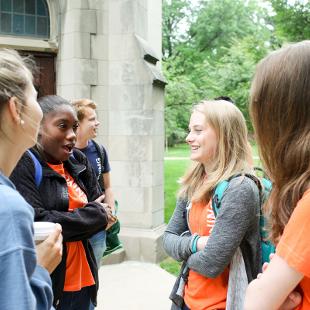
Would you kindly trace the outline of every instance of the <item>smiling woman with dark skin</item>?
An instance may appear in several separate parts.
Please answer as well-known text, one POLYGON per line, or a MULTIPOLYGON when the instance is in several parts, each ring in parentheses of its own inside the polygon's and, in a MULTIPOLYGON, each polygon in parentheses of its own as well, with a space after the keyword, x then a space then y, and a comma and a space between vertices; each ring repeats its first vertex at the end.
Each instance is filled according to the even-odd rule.
POLYGON ((102 203, 104 197, 99 188, 95 174, 85 156, 79 150, 73 150, 76 140, 76 132, 78 125, 76 113, 68 101, 58 96, 48 96, 39 99, 39 103, 43 112, 43 117, 38 138, 38 145, 31 150, 42 166, 42 179, 39 185, 35 182, 36 171, 33 159, 28 152, 24 154, 12 174, 11 178, 18 190, 35 210, 35 221, 43 221, 56 222, 62 224, 64 245, 62 261, 52 275, 54 295, 54 304, 57 310, 87 310, 91 302, 96 305, 96 298, 98 283, 97 270, 94 255, 88 240, 92 235, 114 223, 110 208, 102 203))

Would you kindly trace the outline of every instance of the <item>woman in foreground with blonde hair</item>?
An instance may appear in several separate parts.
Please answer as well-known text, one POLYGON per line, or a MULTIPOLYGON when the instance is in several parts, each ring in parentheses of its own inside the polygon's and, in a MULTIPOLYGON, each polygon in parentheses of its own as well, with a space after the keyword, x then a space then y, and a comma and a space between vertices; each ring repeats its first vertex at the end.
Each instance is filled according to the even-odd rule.
POLYGON ((175 285, 170 297, 173 301, 172 309, 241 309, 246 288, 249 282, 255 278, 260 270, 261 260, 261 252, 259 223, 260 205, 259 190, 255 177, 251 177, 254 172, 248 161, 249 151, 245 119, 239 109, 231 103, 223 100, 204 101, 194 107, 189 124, 189 133, 186 140, 191 150, 190 159, 196 162, 183 177, 180 191, 176 208, 164 235, 164 247, 168 254, 175 259, 183 262, 181 273, 175 285), (218 184, 225 180, 229 182, 221 200, 217 215, 215 214, 212 202, 214 191, 218 184), (235 282, 231 287, 229 281, 235 282))
POLYGON ((25 151, 36 143, 37 137, 42 116, 42 112, 37 101, 37 94, 32 83, 32 74, 25 61, 15 50, 0 50, 0 227, 1 231, 0 238, 0 310, 20 309, 31 310, 37 309, 44 310, 51 309, 53 297, 51 280, 49 274, 53 272, 61 260, 62 252, 62 238, 60 225, 56 225, 55 231, 50 234, 48 238, 35 248, 33 232, 33 224, 34 212, 32 208, 16 190, 14 185, 8 178, 19 160, 25 151))

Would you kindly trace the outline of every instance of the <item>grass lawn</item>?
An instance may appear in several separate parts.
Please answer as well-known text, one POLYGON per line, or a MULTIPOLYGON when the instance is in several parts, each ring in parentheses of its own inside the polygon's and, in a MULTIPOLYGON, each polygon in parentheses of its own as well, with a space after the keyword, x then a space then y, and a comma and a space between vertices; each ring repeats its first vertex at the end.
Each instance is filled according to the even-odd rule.
POLYGON ((176 195, 179 188, 178 181, 185 171, 190 164, 190 160, 165 160, 164 164, 165 174, 165 223, 168 223, 172 215, 176 202, 176 195))
MULTIPOLYGON (((183 159, 185 158, 189 158, 189 148, 187 144, 181 144, 167 150, 169 151, 165 153, 164 169, 165 173, 165 223, 168 223, 173 213, 175 207, 176 201, 176 195, 179 188, 178 180, 184 173, 191 163, 189 159, 183 159)), ((168 272, 177 276, 179 272, 181 264, 169 257, 161 262, 160 266, 168 272)))
MULTIPOLYGON (((176 201, 176 195, 179 188, 178 180, 184 173, 191 163, 189 159, 189 148, 187 144, 181 144, 169 149, 165 153, 164 169, 165 185, 165 223, 168 223, 173 213, 175 207, 176 201)), ((178 275, 181 264, 169 257, 160 263, 160 266, 167 271, 175 275, 178 275)), ((261 166, 258 156, 257 146, 253 142, 252 147, 254 162, 255 166, 261 166)))
POLYGON ((167 148, 169 149, 165 151, 165 158, 170 157, 189 157, 189 146, 185 143, 183 144, 179 144, 173 147, 167 148))

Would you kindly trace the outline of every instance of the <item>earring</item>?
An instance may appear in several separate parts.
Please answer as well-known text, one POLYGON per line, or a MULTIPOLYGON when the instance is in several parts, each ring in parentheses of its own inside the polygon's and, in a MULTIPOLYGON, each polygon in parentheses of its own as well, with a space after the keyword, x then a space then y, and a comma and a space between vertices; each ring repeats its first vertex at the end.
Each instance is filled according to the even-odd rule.
POLYGON ((21 119, 20 120, 20 124, 22 127, 25 123, 25 121, 21 119))

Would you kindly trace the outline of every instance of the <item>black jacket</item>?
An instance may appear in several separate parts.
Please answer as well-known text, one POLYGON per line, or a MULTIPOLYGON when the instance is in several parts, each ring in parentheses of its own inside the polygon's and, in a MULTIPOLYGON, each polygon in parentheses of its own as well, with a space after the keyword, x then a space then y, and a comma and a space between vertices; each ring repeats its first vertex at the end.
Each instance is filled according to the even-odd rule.
POLYGON ((89 162, 84 155, 79 150, 74 150, 74 157, 70 157, 63 165, 77 183, 86 194, 89 202, 82 208, 75 209, 73 212, 68 211, 69 205, 69 201, 68 190, 66 180, 47 165, 35 148, 32 151, 38 159, 42 167, 42 180, 38 188, 35 182, 35 168, 33 160, 27 152, 23 155, 10 177, 19 192, 35 210, 35 221, 47 221, 61 224, 64 244, 63 255, 62 260, 51 276, 53 284, 54 298, 54 304, 56 307, 63 291, 65 276, 67 251, 66 250, 65 242, 76 241, 82 241, 90 268, 96 283, 92 288, 91 299, 95 304, 98 286, 98 272, 93 252, 88 240, 92 235, 105 228, 108 222, 107 214, 104 210, 98 203, 94 201, 101 193, 96 177, 89 162))

